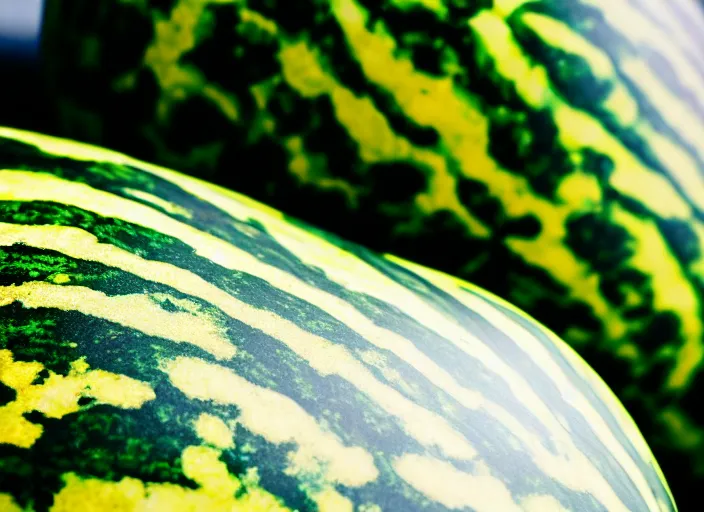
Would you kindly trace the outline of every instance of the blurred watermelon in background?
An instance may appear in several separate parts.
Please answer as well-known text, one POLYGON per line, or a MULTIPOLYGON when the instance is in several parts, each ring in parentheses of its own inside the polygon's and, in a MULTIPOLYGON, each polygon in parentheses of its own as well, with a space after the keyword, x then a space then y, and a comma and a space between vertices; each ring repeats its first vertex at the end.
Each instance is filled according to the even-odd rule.
POLYGON ((667 475, 679 502, 688 504, 704 481, 704 411, 702 407, 704 335, 704 13, 693 0, 575 0, 557 1, 485 0, 125 0, 48 2, 42 35, 42 54, 5 81, 0 122, 107 146, 225 185, 373 249, 394 253, 470 280, 523 308, 568 341, 606 380, 636 419, 667 475), (33 91, 34 101, 21 101, 19 91, 33 91))

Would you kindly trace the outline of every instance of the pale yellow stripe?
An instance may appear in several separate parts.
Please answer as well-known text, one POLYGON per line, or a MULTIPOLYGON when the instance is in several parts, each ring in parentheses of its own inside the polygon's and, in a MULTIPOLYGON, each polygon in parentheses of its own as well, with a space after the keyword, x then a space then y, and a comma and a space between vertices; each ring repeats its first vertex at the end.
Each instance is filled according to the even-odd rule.
POLYGON ((183 174, 178 173, 170 169, 135 159, 124 154, 104 148, 67 139, 63 139, 25 130, 0 126, 0 137, 17 140, 34 146, 39 150, 53 156, 70 158, 77 161, 92 162, 106 162, 118 165, 128 165, 161 177, 175 183, 179 181, 188 185, 192 184, 202 187, 207 187, 227 197, 233 198, 242 205, 242 208, 247 208, 264 215, 283 220, 284 216, 281 212, 262 203, 232 191, 183 174))
MULTIPOLYGON (((55 201, 76 206, 103 216, 116 218, 152 229, 180 240, 189 245, 201 256, 229 269, 241 270, 267 281, 281 289, 290 292, 327 312, 381 348, 403 349, 419 358, 424 357, 409 341, 388 330, 377 327, 372 321, 340 298, 315 288, 286 272, 266 264, 239 248, 143 205, 81 184, 62 180, 53 176, 19 171, 0 171, 0 199, 55 201)), ((299 229, 288 228, 277 240, 312 265, 320 266, 342 285, 366 293, 383 300, 389 300, 428 328, 447 338, 457 338, 462 332, 455 322, 448 323, 449 318, 432 309, 415 295, 355 257, 299 229)), ((38 234, 41 245, 50 244, 70 254, 72 244, 60 239, 50 240, 51 234, 38 234)), ((9 223, 3 226, 8 237, 28 236, 41 230, 28 227, 14 228, 9 223)), ((240 214, 245 220, 251 211, 244 209, 236 211, 237 204, 227 198, 226 204, 217 204, 229 209, 225 212, 240 214)), ((274 235, 285 226, 284 222, 273 223, 262 216, 255 217, 274 228, 274 235)), ((195 194, 200 194, 208 189, 185 186, 195 194)), ((211 193, 203 198, 209 201, 215 194, 211 193)), ((75 235, 73 243, 77 243, 82 235, 75 235)))
MULTIPOLYGON (((626 228, 633 239, 634 251, 629 263, 635 268, 640 270, 650 276, 653 293, 653 305, 656 311, 685 311, 689 314, 678 315, 684 337, 685 343, 677 355, 677 364, 668 379, 668 385, 676 389, 684 389, 696 372, 704 356, 702 313, 701 305, 697 293, 688 277, 676 260, 671 255, 671 251, 660 235, 658 228, 652 221, 641 218, 620 208, 613 208, 614 219, 626 228), (651 270, 654 265, 654 260, 657 261, 656 271, 651 270)), ((678 341, 662 339, 663 345, 678 341)))
POLYGON ((504 21, 491 11, 485 10, 470 20, 471 28, 480 36, 485 47, 496 61, 503 64, 498 69, 506 79, 512 81, 525 101, 540 107, 550 107, 563 144, 568 150, 577 151, 586 148, 592 148, 609 156, 615 164, 609 184, 620 192, 641 202, 650 210, 663 217, 675 217, 688 220, 692 218, 692 210, 666 178, 645 166, 626 149, 621 142, 612 135, 596 120, 587 114, 569 105, 552 92, 553 88, 548 78, 536 80, 538 68, 531 67, 527 58, 504 21))
MULTIPOLYGON (((651 450, 635 422, 620 400, 611 389, 589 364, 569 345, 551 331, 539 324, 531 317, 511 304, 473 285, 454 278, 449 278, 462 288, 472 289, 477 293, 484 295, 490 303, 498 303, 503 307, 532 322, 536 322, 537 327, 561 354, 572 367, 585 379, 587 383, 601 399, 604 406, 610 411, 614 418, 642 459, 651 464, 667 492, 671 502, 675 503, 666 480, 651 450)), ((440 282, 447 282, 447 276, 431 271, 440 282)), ((409 268, 419 268, 416 266, 410 265, 405 261, 405 266, 409 268)), ((421 269, 421 273, 428 270, 421 269)), ((463 290, 460 294, 467 294, 463 290)))
MULTIPOLYGON (((661 82, 657 75, 644 61, 632 58, 623 58, 619 69, 639 86, 666 121, 680 136, 696 150, 699 158, 704 159, 704 120, 661 82)), ((700 168, 700 164, 685 150, 651 128, 646 131, 646 138, 664 166, 668 169, 675 181, 681 186, 683 191, 700 210, 704 211, 704 170, 700 168)))
POLYGON ((145 334, 166 339, 178 343, 187 343, 200 348, 221 359, 231 358, 236 353, 236 347, 223 335, 221 327, 204 313, 198 315, 181 312, 170 312, 163 309, 147 294, 136 294, 112 296, 81 286, 57 285, 36 281, 15 285, 0 287, 0 306, 4 306, 16 301, 21 302, 25 308, 54 308, 66 311, 75 311, 116 323, 125 327, 137 330, 145 334))
POLYGON ((188 176, 161 169, 148 168, 148 171, 181 187, 197 197, 215 206, 234 219, 245 222, 251 218, 263 225, 276 242, 299 258, 303 264, 324 270, 326 277, 350 291, 365 294, 396 307, 427 329, 446 339, 462 338, 464 332, 455 319, 436 310, 416 294, 351 253, 343 250, 322 238, 287 221, 282 216, 272 214, 267 207, 260 208, 248 198, 226 189, 219 188, 188 176))
MULTIPOLYGON (((613 87, 612 93, 604 102, 604 107, 616 116, 622 126, 632 128, 647 141, 650 147, 692 203, 704 211, 704 173, 695 158, 686 150, 655 130, 650 123, 642 119, 635 123, 639 115, 637 102, 631 95, 623 82, 619 79, 609 56, 605 51, 584 38, 570 27, 562 22, 541 14, 525 13, 522 17, 523 22, 528 26, 548 44, 584 58, 594 73, 599 77, 610 82, 613 87)), ((700 158, 704 159, 704 121, 663 84, 646 62, 635 58, 622 58, 619 69, 632 79, 655 106, 669 125, 677 131, 679 136, 694 148, 700 158)))
POLYGON ((628 128, 639 127, 636 123, 640 114, 637 101, 623 83, 619 81, 614 81, 610 92, 608 96, 602 103, 603 107, 623 127, 628 128))
POLYGON ((188 219, 192 219, 192 212, 180 206, 144 191, 130 188, 124 188, 122 192, 142 202, 148 203, 170 214, 177 215, 188 219))
POLYGON ((546 43, 554 48, 558 48, 584 58, 590 68, 599 79, 613 79, 614 68, 608 55, 583 37, 571 27, 563 22, 546 15, 532 12, 526 12, 521 15, 521 20, 525 24, 546 43))
MULTIPOLYGON (((624 1, 615 2, 611 0, 584 0, 584 3, 590 4, 598 8, 606 21, 610 26, 637 46, 646 45, 661 54, 673 68, 679 82, 693 94, 700 106, 704 108, 704 80, 685 57, 674 42, 672 37, 637 10, 624 1)), ((626 56, 626 49, 620 55, 626 56)))
MULTIPOLYGON (((668 142, 670 147, 675 147, 675 145, 653 130, 649 124, 643 121, 636 124, 639 114, 638 104, 617 76, 609 55, 600 48, 594 45, 562 22, 541 14, 533 13, 525 13, 522 17, 523 22, 528 26, 547 43, 557 48, 564 49, 585 59, 594 73, 601 78, 610 81, 613 88, 608 98, 604 100, 603 105, 617 119, 621 126, 635 129, 639 134, 652 142, 651 138, 664 144, 668 142)), ((662 159, 673 169, 675 175, 679 170, 679 166, 671 164, 670 159, 662 159)), ((686 136, 694 131, 687 130, 682 134, 686 136)), ((693 143, 703 147, 698 140, 693 143)), ((684 152, 681 148, 677 148, 680 153, 684 152)), ((672 105, 678 108, 682 105, 672 105)))
MULTIPOLYGON (((513 306, 468 283, 447 275, 391 256, 386 257, 436 284, 472 310, 477 312, 523 347, 526 353, 544 372, 549 377, 568 399, 571 404, 587 419, 599 438, 619 462, 624 469, 632 478, 640 493, 649 505, 653 506, 654 498, 644 477, 634 462, 615 437, 609 426, 575 386, 571 382, 554 360, 549 350, 527 330, 492 306, 462 290, 462 288, 470 289, 488 298, 490 302, 497 302, 533 322, 535 321, 513 306)), ((560 351, 570 363, 592 386, 602 399, 604 404, 612 411, 621 428, 645 461, 654 461, 652 454, 632 419, 612 392, 588 365, 567 345, 551 332, 539 326, 553 343, 556 350, 560 351)), ((594 497, 600 497, 601 491, 589 488, 596 482, 581 472, 580 481, 594 497)))
MULTIPOLYGON (((390 414, 398 418, 410 434, 423 444, 438 446, 451 456, 471 459, 475 452, 465 439, 439 416, 411 402, 394 389, 376 380, 370 371, 345 348, 306 331, 269 311, 261 310, 240 301, 190 272, 168 264, 144 260, 133 254, 115 247, 98 243, 94 237, 78 229, 58 226, 23 226, 1 225, 2 244, 22 243, 61 251, 73 257, 101 262, 127 271, 146 279, 171 286, 180 291, 203 299, 222 309, 226 314, 262 331, 285 344, 323 375, 336 374, 347 380, 373 399, 390 414)), ((188 340, 222 357, 234 355, 234 347, 226 341, 227 345, 216 345, 208 338, 209 326, 194 324, 192 315, 181 313, 169 313, 159 308, 146 296, 138 295, 111 297, 85 288, 51 285, 44 283, 29 283, 22 299, 26 306, 40 304, 46 307, 69 307, 96 316, 103 315, 113 321, 139 329, 148 334, 161 335, 175 341, 188 340), (38 296, 31 293, 34 287, 51 291, 38 296)), ((380 343, 399 343, 399 356, 406 356, 419 366, 418 371, 458 394, 457 399, 468 406, 478 407, 482 395, 462 388, 445 371, 415 348, 411 343, 387 330, 388 336, 379 338, 380 343)), ((298 295, 294 281, 283 289, 298 295)), ((5 292, 6 301, 14 300, 19 292, 5 292)), ((93 189, 86 187, 84 194, 93 189)))
MULTIPOLYGON (((638 126, 637 132, 648 142, 649 146, 674 182, 679 186, 683 196, 687 198, 697 210, 704 213, 704 167, 686 150, 658 132, 649 125, 638 126)), ((700 157, 704 162, 704 145, 699 144, 700 157)), ((685 127, 684 132, 688 132, 690 126, 683 121, 678 126, 685 127)), ((704 123, 700 133, 704 135, 704 123)), ((696 135, 696 129, 689 132, 696 135)), ((699 141, 704 141, 704 137, 699 137, 699 141)))
MULTIPOLYGON (((97 244, 94 237, 78 229, 53 226, 26 226, 0 225, 0 232, 5 232, 3 243, 18 243, 63 251, 74 257, 97 261, 117 267, 145 278, 175 287, 180 291, 197 296, 219 307, 226 313, 264 331, 287 344, 306 359, 323 374, 334 373, 345 377, 374 398, 388 411, 405 421, 406 429, 421 442, 440 444, 429 431, 414 431, 414 423, 425 422, 429 428, 432 420, 447 433, 439 432, 443 437, 449 433, 466 446, 464 439, 448 430, 440 420, 409 402, 400 414, 398 407, 404 400, 400 394, 388 388, 385 396, 383 389, 367 372, 365 368, 344 349, 303 331, 289 322, 240 302, 212 285, 184 270, 162 263, 149 261, 110 245, 97 244), (306 339, 304 344, 293 342, 298 337, 306 339), (425 418, 414 413, 413 409, 425 413, 425 418), (372 393, 374 385, 380 390, 372 393)), ((469 355, 483 362, 507 382, 516 396, 531 409, 561 443, 569 453, 576 452, 567 433, 529 384, 484 343, 469 333, 461 337, 450 340, 459 348, 469 355)), ((507 411, 476 393, 465 397, 468 392, 452 381, 441 381, 440 385, 467 407, 476 408, 480 406, 504 425, 524 443, 544 470, 567 485, 580 487, 581 483, 571 479, 569 472, 564 472, 564 460, 555 457, 543 448, 540 439, 529 431, 507 411)), ((591 481, 598 481, 600 476, 586 460, 577 460, 573 454, 570 466, 576 465, 581 473, 595 473, 591 481)), ((430 359, 418 361, 418 365, 426 374, 435 369, 442 372, 430 359)), ((403 353, 408 360, 414 361, 413 352, 403 353)), ((475 452, 471 451, 464 455, 473 458, 475 452)))
POLYGON ((427 173, 428 190, 416 197, 416 205, 427 215, 437 211, 452 211, 473 236, 485 238, 489 235, 489 229, 462 204, 456 193, 456 178, 451 172, 444 158, 432 151, 415 147, 406 139, 397 135, 390 126, 386 118, 367 97, 358 97, 348 89, 342 86, 324 70, 312 48, 304 41, 284 45, 278 56, 282 66, 282 73, 287 82, 304 97, 314 97, 325 94, 329 96, 338 119, 350 137, 358 143, 360 159, 370 163, 407 161, 416 162, 421 169, 433 169, 427 173))
POLYGON ((236 405, 240 411, 238 422, 252 432, 265 438, 268 442, 276 444, 296 443, 303 457, 312 457, 323 462, 328 481, 356 487, 374 481, 379 475, 372 456, 362 447, 347 447, 332 433, 322 429, 316 420, 292 399, 275 391, 251 383, 230 369, 193 358, 180 357, 163 363, 163 369, 169 376, 173 385, 191 398, 227 405, 236 405))
POLYGON ((555 496, 549 495, 532 495, 521 500, 521 507, 524 512, 572 512, 563 506, 555 496))
POLYGON ((521 512, 521 508, 515 503, 510 491, 502 481, 494 476, 487 470, 478 474, 471 474, 460 471, 447 462, 426 456, 411 454, 407 454, 396 458, 392 464, 397 474, 411 486, 430 499, 441 504, 450 509, 471 509, 477 512, 521 512))
MULTIPOLYGON (((621 466, 633 480, 641 495, 648 501, 648 497, 652 497, 648 483, 637 465, 616 437, 604 419, 591 405, 579 390, 575 387, 555 361, 547 348, 534 337, 530 332, 495 308, 470 294, 453 292, 453 294, 470 309, 480 314, 523 348, 525 352, 562 393, 564 398, 586 419, 598 438, 618 461, 621 466)), ((578 481, 577 485, 584 484, 584 490, 594 495, 610 510, 609 500, 615 498, 605 494, 595 485, 578 481)), ((585 467, 585 471, 576 471, 577 478, 595 482, 604 477, 599 473, 587 477, 588 472, 585 467)), ((643 451, 643 443, 633 442, 645 461, 651 458, 649 453, 643 451)), ((583 454, 578 453, 572 461, 576 466, 583 454)))
POLYGON ((547 71, 543 66, 534 63, 527 59, 522 48, 514 39, 511 29, 496 10, 484 9, 468 21, 468 26, 480 39, 483 47, 487 50, 492 57, 498 73, 514 82, 518 93, 528 105, 535 109, 544 108, 554 99, 547 71))
MULTIPOLYGON (((675 14, 668 4, 674 4, 678 0, 667 0, 667 3, 660 0, 628 0, 634 10, 643 10, 648 11, 650 16, 643 15, 652 25, 660 27, 661 29, 659 37, 667 37, 670 41, 674 42, 691 56, 700 60, 701 48, 698 44, 702 39, 698 41, 692 38, 690 33, 685 30, 675 14)), ((686 2, 693 3, 691 0, 685 0, 686 2)), ((657 45, 653 49, 657 50, 657 45)), ((701 12, 698 16, 702 16, 701 12)), ((696 2, 694 4, 696 8, 696 2)))
POLYGON ((367 13, 353 0, 332 0, 333 13, 337 18, 349 44, 366 77, 372 82, 383 88, 391 95, 404 113, 421 125, 434 127, 443 139, 443 149, 451 151, 463 170, 469 173, 471 168, 478 176, 493 174, 498 167, 487 151, 488 134, 486 129, 487 119, 472 103, 473 99, 455 87, 451 77, 436 78, 416 71, 411 60, 398 57, 395 39, 383 30, 381 24, 372 32, 367 29, 367 13))

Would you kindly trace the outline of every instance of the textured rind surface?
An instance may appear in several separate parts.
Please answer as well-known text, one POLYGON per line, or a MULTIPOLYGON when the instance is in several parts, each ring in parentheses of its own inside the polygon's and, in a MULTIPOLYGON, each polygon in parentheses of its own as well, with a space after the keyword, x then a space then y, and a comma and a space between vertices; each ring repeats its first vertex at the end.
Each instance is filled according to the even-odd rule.
POLYGON ((607 381, 635 417, 665 468, 680 472, 674 491, 698 496, 704 473, 704 416, 701 411, 703 335, 704 81, 704 16, 690 1, 533 1, 353 0, 285 1, 131 0, 63 5, 49 57, 60 101, 58 133, 107 145, 223 184, 377 250, 388 251, 470 280, 526 310, 567 340, 607 381))
POLYGON ((96 148, 24 132, 0 128, 0 508, 4 511, 271 511, 308 510, 352 512, 472 510, 477 511, 676 511, 660 469, 631 418, 596 374, 561 340, 517 309, 463 281, 389 256, 384 257, 288 219, 274 210, 212 185, 96 148))

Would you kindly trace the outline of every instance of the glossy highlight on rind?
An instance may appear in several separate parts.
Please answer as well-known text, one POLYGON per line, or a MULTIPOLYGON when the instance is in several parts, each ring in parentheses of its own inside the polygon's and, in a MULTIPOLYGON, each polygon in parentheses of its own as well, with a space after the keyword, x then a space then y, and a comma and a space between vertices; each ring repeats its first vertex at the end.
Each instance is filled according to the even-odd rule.
POLYGON ((0 503, 12 510, 63 512, 71 510, 274 510, 375 512, 391 510, 546 510, 673 511, 677 508, 652 453, 623 407, 593 371, 555 335, 512 306, 463 281, 389 256, 382 256, 292 220, 245 197, 177 173, 97 148, 12 129, 0 129, 0 416, 5 419, 0 428, 0 503))

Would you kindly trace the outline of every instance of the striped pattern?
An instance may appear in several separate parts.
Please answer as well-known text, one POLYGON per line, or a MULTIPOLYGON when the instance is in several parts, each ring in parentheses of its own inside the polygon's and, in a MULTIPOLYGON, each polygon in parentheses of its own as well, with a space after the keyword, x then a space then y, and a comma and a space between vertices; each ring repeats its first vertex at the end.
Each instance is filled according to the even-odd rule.
POLYGON ((216 181, 377 250, 388 251, 468 279, 525 309, 563 337, 604 376, 638 421, 665 467, 689 472, 675 482, 683 492, 697 493, 704 476, 704 419, 699 402, 704 341, 704 81, 704 14, 691 0, 571 0, 563 2, 511 0, 480 1, 410 0, 231 1, 226 0, 112 1, 61 11, 52 61, 57 73, 62 134, 108 145, 216 181))
POLYGON ((0 129, 0 507, 3 511, 156 510, 377 512, 397 510, 552 511, 676 511, 658 466, 631 418, 595 373, 561 340, 512 306, 463 281, 390 257, 385 257, 287 220, 279 213, 240 196, 187 177, 95 148, 10 129, 0 129))

